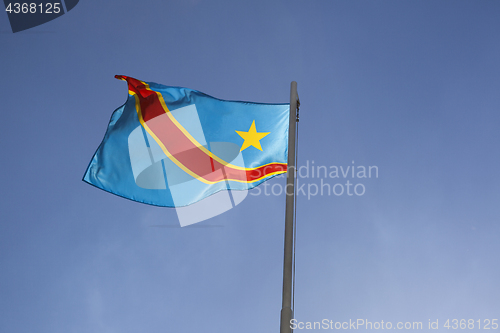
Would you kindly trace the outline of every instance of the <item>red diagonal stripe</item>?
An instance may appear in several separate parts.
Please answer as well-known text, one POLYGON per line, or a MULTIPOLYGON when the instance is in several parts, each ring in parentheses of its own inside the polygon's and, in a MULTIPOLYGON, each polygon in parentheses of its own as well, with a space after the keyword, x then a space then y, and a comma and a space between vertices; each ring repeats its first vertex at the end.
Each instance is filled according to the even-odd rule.
POLYGON ((129 90, 135 93, 139 100, 140 108, 140 112, 145 123, 161 142, 172 156, 193 173, 211 182, 216 182, 226 180, 233 180, 245 182, 250 182, 255 181, 268 175, 286 171, 286 164, 282 163, 273 163, 253 169, 240 170, 229 165, 225 165, 210 157, 190 140, 177 126, 169 117, 161 104, 156 92, 147 89, 147 85, 143 82, 126 76, 116 76, 116 77, 127 81, 129 86, 129 90), (213 172, 221 169, 225 172, 213 172))

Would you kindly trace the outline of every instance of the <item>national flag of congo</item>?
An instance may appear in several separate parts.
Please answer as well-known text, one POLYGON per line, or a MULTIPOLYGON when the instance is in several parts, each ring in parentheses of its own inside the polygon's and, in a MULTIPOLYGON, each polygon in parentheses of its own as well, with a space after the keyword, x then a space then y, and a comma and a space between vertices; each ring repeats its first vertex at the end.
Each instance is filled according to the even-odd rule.
POLYGON ((221 100, 192 89, 165 86, 124 76, 115 76, 128 83, 128 100, 113 113, 104 138, 89 164, 83 180, 97 187, 120 196, 148 204, 170 207, 180 207, 194 203, 222 190, 248 190, 276 175, 286 172, 289 114, 289 104, 268 104, 221 100))

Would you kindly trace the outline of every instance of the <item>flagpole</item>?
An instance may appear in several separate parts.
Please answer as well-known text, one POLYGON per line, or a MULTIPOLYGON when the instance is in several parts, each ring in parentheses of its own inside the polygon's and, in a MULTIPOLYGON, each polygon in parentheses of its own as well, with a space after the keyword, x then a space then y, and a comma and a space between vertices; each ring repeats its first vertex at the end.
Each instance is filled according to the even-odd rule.
POLYGON ((293 259, 294 225, 294 210, 295 188, 295 146, 297 106, 298 95, 297 92, 297 82, 291 82, 290 99, 289 131, 288 146, 288 160, 287 173, 286 196, 285 228, 284 245, 283 285, 282 303, 281 316, 280 333, 292 333, 290 322, 293 317, 292 302, 293 259))

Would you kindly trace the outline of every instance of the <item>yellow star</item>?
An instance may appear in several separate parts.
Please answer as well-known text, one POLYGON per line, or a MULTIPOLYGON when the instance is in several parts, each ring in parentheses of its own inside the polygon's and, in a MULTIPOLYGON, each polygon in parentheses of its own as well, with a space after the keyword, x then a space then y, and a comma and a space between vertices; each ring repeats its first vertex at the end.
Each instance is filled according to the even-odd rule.
POLYGON ((243 144, 240 150, 241 151, 251 146, 252 146, 262 151, 262 148, 259 140, 260 140, 269 134, 271 133, 269 132, 257 132, 256 129, 255 124, 255 120, 254 120, 248 132, 238 131, 236 131, 244 140, 243 144))

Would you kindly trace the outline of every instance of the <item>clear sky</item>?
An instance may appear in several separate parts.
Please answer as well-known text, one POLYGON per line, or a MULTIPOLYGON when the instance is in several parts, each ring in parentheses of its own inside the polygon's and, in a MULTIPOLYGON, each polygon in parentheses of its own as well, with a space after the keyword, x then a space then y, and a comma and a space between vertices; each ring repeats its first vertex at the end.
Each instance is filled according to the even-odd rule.
MULTIPOLYGON (((496 1, 334 1, 328 0, 272 1, 114 1, 83 0, 67 15, 32 29, 12 34, 6 13, 0 14, 0 85, 2 122, 0 178, 0 332, 54 333, 203 332, 278 332, 281 304, 285 197, 254 191, 234 210, 191 227, 180 228, 174 209, 152 207, 120 198, 83 183, 82 176, 106 129, 111 113, 127 99, 126 84, 113 78, 117 73, 167 85, 190 87, 222 99, 275 103, 289 102, 290 81, 297 80, 301 106, 299 165, 339 167, 377 166, 378 178, 345 177, 300 178, 306 193, 298 196, 295 315, 299 321, 344 321, 363 319, 373 322, 422 322, 425 332, 429 321, 439 321, 440 332, 447 319, 482 320, 500 318, 500 241, 500 177, 498 173, 500 132, 500 3, 496 1), (320 184, 363 184, 364 195, 306 195, 320 184)), ((284 177, 272 179, 268 185, 284 184, 284 177)))

